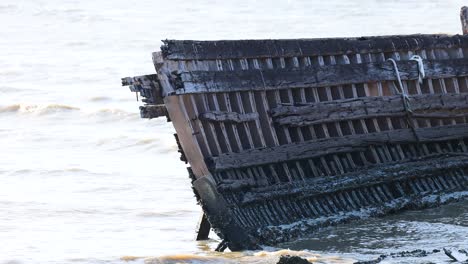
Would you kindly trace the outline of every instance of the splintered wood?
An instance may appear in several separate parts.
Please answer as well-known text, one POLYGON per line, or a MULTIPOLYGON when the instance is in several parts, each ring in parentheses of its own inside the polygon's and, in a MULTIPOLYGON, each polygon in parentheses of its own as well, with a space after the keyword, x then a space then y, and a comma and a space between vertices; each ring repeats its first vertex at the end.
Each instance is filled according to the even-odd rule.
MULTIPOLYGON (((367 217, 383 215, 406 209, 433 206, 468 197, 468 35, 408 35, 402 36, 325 39, 196 41, 165 40, 160 52, 153 54, 157 75, 129 78, 122 80, 135 92, 141 92, 147 104, 142 112, 143 117, 168 116, 176 130, 178 146, 184 161, 188 162, 195 194, 206 215, 199 237, 207 238, 207 222, 226 241, 220 248, 227 246, 232 250, 255 249, 260 244, 272 245, 312 234, 317 228, 367 217), (420 71, 417 62, 411 59, 414 54, 422 57, 425 76, 419 83, 420 71), (398 90, 397 76, 402 80, 403 91, 398 90), (393 64, 387 60, 393 58, 399 71, 398 76, 393 64)), ((467 34, 468 7, 461 10, 463 30, 467 34)))

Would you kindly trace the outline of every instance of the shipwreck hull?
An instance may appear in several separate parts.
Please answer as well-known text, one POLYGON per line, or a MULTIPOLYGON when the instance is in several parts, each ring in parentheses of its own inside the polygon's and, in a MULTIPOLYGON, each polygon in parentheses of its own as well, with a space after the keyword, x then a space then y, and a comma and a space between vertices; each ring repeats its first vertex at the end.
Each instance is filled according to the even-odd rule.
POLYGON ((189 171, 195 193, 212 227, 232 250, 255 248, 260 244, 273 245, 308 235, 318 228, 367 217, 379 216, 404 210, 428 207, 465 198, 468 191, 468 35, 409 35, 400 36, 329 39, 211 41, 165 41, 160 52, 152 54, 157 74, 123 79, 124 83, 144 96, 147 104, 141 108, 142 117, 166 116, 176 129, 181 159, 190 164, 189 171), (421 56, 422 63, 412 59, 413 55, 421 56))

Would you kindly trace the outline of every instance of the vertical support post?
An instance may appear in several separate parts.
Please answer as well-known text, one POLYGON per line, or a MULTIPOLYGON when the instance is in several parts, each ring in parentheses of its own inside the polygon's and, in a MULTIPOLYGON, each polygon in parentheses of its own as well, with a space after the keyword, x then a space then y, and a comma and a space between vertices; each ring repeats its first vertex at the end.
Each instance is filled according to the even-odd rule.
POLYGON ((468 35, 468 6, 465 6, 461 8, 460 16, 461 20, 462 27, 463 33, 464 35, 468 35))
POLYGON ((204 212, 202 215, 199 221, 198 228, 198 230, 196 238, 197 241, 206 240, 208 239, 211 227, 211 226, 204 212))

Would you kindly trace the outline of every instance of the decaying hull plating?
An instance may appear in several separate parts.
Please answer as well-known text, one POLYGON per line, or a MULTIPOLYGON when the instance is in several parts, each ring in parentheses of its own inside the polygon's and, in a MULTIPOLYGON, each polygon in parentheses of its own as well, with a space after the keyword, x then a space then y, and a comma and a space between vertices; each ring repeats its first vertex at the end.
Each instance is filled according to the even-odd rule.
MULTIPOLYGON (((169 40, 152 56, 158 74, 123 79, 124 84, 145 97, 146 105, 141 107, 142 117, 166 116, 176 129, 181 159, 190 164, 189 171, 195 193, 209 221, 202 221, 205 231, 211 226, 232 250, 255 248, 260 244, 272 245, 298 238, 319 228, 366 217, 385 215, 407 209, 423 208, 461 199, 468 195, 468 35, 410 35, 401 36, 325 39, 210 41, 183 41, 169 40)), ((464 27, 467 20, 462 17, 464 27)), ((466 16, 467 9, 461 9, 466 16)))

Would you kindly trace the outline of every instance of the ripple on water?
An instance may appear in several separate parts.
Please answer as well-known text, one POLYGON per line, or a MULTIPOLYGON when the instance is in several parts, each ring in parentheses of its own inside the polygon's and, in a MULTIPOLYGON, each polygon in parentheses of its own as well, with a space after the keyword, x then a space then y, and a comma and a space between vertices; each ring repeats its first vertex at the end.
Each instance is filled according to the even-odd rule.
POLYGON ((194 213, 194 211, 190 210, 171 210, 173 211, 168 211, 158 212, 154 211, 150 212, 144 212, 137 214, 137 216, 146 218, 150 218, 171 217, 183 216, 185 215, 194 213))
POLYGON ((89 100, 89 101, 94 102, 110 101, 112 98, 104 96, 94 96, 96 97, 91 97, 89 100))
POLYGON ((77 111, 81 109, 73 106, 58 104, 46 104, 42 105, 34 104, 26 104, 18 103, 20 104, 15 104, 4 106, 0 106, 0 113, 14 113, 31 114, 44 115, 57 113, 62 112, 66 112, 77 111))
POLYGON ((323 255, 307 251, 297 251, 284 249, 278 250, 274 248, 270 248, 266 251, 255 251, 233 252, 228 252, 222 253, 211 251, 204 252, 204 255, 188 254, 181 254, 166 256, 145 259, 145 264, 176 264, 215 263, 225 264, 238 263, 243 263, 272 264, 277 263, 280 257, 285 255, 298 256, 307 260, 312 263, 335 263, 350 264, 355 262, 355 259, 346 257, 341 257, 333 255, 323 255))

